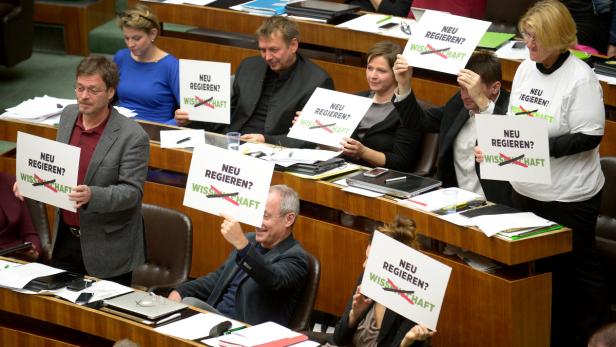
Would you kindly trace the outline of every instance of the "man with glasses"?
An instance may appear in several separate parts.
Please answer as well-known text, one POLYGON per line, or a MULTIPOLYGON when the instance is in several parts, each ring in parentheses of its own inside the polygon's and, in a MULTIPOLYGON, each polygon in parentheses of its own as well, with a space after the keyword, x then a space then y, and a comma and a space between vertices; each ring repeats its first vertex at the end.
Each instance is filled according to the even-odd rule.
POLYGON ((56 229, 52 259, 52 265, 67 270, 107 279, 129 286, 133 269, 144 262, 144 245, 141 203, 149 156, 149 139, 144 130, 135 122, 119 114, 111 105, 119 79, 116 65, 104 56, 92 56, 82 59, 76 70, 76 89, 77 105, 68 105, 62 113, 56 140, 81 148, 77 184, 68 196, 75 204, 76 212, 57 209, 55 219, 56 229))
POLYGON ((176 301, 180 301, 251 324, 273 321, 287 326, 303 289, 308 270, 306 255, 302 247, 292 234, 292 229, 299 212, 299 201, 297 193, 284 184, 270 187, 262 224, 254 233, 244 234, 238 221, 224 213, 220 214, 224 219, 220 231, 222 235, 234 248, 224 264, 215 271, 193 281, 182 284, 170 293, 169 298, 176 301))

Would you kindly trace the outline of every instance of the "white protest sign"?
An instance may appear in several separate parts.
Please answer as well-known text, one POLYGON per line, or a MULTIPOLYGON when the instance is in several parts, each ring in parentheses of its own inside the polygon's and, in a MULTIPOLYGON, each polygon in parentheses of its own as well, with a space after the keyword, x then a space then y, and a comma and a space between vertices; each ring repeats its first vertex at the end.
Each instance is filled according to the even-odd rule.
POLYGON ((70 211, 75 212, 74 202, 68 200, 68 194, 77 184, 78 171, 81 148, 36 136, 18 131, 17 141, 16 179, 21 195, 70 211))
POLYGON ((361 285, 361 292, 375 301, 403 316, 417 323, 421 323, 432 330, 436 330, 437 323, 445 293, 451 272, 451 267, 445 265, 379 232, 375 231, 361 285))
POLYGON ((484 153, 484 160, 480 165, 481 178, 498 180, 551 184, 548 135, 548 122, 543 119, 526 116, 513 116, 487 115, 477 114, 476 119, 476 126, 478 145, 484 153))
POLYGON ((259 227, 262 221, 275 163, 244 155, 237 151, 232 151, 201 143, 197 143, 193 153, 183 203, 184 205, 216 215, 224 212, 229 214, 239 221, 248 224, 259 227))
POLYGON ((203 129, 187 129, 183 130, 160 130, 160 144, 161 148, 183 148, 194 147, 197 142, 205 143, 205 133, 203 129))
POLYGON ((179 64, 180 102, 180 107, 189 113, 189 120, 229 124, 230 120, 230 63, 225 63, 180 59, 179 64))
POLYGON ((343 137, 350 137, 357 126, 372 104, 372 99, 321 88, 317 88, 308 101, 302 110, 300 115, 287 136, 289 137, 334 147, 339 147, 343 137))
POLYGON ((427 10, 413 29, 413 33, 406 45, 403 54, 411 66, 453 74, 457 74, 466 64, 480 40, 490 25, 490 22, 483 21, 465 17, 457 16, 442 12, 427 10))

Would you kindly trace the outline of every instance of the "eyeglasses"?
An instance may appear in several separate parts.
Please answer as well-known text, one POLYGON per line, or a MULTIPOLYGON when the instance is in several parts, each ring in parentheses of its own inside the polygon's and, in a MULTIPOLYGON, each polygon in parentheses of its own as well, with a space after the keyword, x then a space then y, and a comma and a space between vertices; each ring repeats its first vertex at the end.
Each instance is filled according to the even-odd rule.
POLYGON ((529 42, 537 42, 536 34, 532 34, 527 32, 522 31, 524 32, 521 32, 523 39, 529 42))
POLYGON ((95 96, 99 95, 101 93, 107 90, 100 90, 96 88, 91 88, 93 87, 88 88, 81 86, 77 86, 75 89, 76 94, 81 94, 85 91, 86 92, 90 95, 95 96))
POLYGON ((409 24, 403 21, 400 24, 400 28, 402 32, 410 36, 412 35, 411 33, 411 29, 409 24))

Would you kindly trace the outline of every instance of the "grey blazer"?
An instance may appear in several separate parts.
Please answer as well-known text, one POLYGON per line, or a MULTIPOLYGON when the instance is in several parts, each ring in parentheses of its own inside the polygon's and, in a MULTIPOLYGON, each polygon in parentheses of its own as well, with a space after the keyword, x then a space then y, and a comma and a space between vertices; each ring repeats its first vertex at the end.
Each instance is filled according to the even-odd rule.
MULTIPOLYGON (((149 138, 143 129, 135 122, 121 115, 113 107, 111 114, 90 161, 83 183, 90 187, 92 195, 88 204, 78 210, 80 221, 81 235, 80 239, 84 264, 89 275, 105 278, 118 276, 131 271, 145 261, 143 223, 141 209, 144 182, 147 176, 149 153, 149 138)), ((56 140, 63 143, 69 142, 79 111, 77 105, 68 105, 62 113, 56 140)), ((60 219, 60 210, 56 209, 54 246, 60 219)))

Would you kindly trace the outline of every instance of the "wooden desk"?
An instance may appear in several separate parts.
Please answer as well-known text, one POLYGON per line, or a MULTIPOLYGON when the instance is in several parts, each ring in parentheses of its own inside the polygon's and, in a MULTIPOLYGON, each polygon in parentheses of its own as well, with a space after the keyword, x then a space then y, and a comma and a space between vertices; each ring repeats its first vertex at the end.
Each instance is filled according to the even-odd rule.
MULTIPOLYGON (((431 238, 465 248, 505 264, 505 269, 495 274, 488 274, 473 269, 454 257, 447 257, 428 249, 427 254, 452 267, 452 272, 439 322, 439 330, 434 339, 434 346, 548 346, 550 331, 551 277, 549 273, 533 274, 528 265, 537 259, 569 251, 571 247, 571 231, 566 231, 516 242, 486 237, 478 230, 459 227, 428 214, 401 206, 385 198, 371 199, 344 192, 334 185, 326 182, 304 180, 290 174, 275 172, 272 183, 284 183, 297 190, 304 205, 317 206, 317 214, 312 214, 304 208, 293 233, 304 247, 320 260, 322 270, 320 286, 315 309, 340 316, 352 292, 360 272, 369 235, 365 232, 341 225, 338 221, 339 210, 378 221, 390 221, 397 213, 415 219, 419 233, 431 238)), ((191 276, 200 276, 218 267, 227 257, 230 247, 219 233, 221 218, 182 206, 184 188, 146 181, 144 201, 180 210, 190 216, 193 222, 193 260, 191 276)), ((191 156, 190 151, 161 149, 157 142, 151 142, 150 167, 162 169, 184 174, 188 172, 191 156)), ((17 130, 54 139, 56 129, 46 126, 0 120, 0 139, 15 141, 17 130)), ((0 157, 0 170, 14 172, 14 157, 0 157)))
MULTIPOLYGON (((181 24, 233 33, 253 35, 262 22, 264 17, 232 10, 183 4, 165 4, 158 2, 141 0, 140 2, 152 8, 161 22, 181 24)), ((406 44, 406 40, 371 33, 356 31, 345 28, 340 28, 327 24, 298 20, 301 36, 299 42, 325 47, 338 49, 344 51, 364 53, 377 42, 387 40, 397 43, 403 48, 406 44)), ((418 97, 434 104, 441 105, 453 95, 458 89, 455 76, 421 69, 415 69, 413 86, 418 97)), ((229 62, 237 59, 236 54, 242 50, 229 46, 230 53, 218 53, 210 51, 206 46, 189 48, 185 43, 181 43, 178 38, 169 38, 169 41, 159 41, 160 47, 174 54, 179 58, 206 59, 229 62)), ((337 69, 329 69, 324 67, 333 78, 337 90, 353 93, 366 89, 365 77, 363 73, 364 66, 354 66, 362 69, 354 72, 352 79, 361 82, 348 87, 345 78, 349 78, 350 71, 343 67, 348 64, 341 63, 337 69), (345 72, 339 75, 337 70, 345 72)), ((504 85, 510 85, 520 61, 502 60, 504 85)), ((603 90, 605 105, 616 106, 616 86, 601 82, 603 90)))
POLYGON ((202 344, 157 333, 151 327, 100 311, 80 306, 61 299, 45 296, 21 294, 0 287, 0 345, 7 346, 111 346, 114 342, 126 338, 136 342, 143 346, 203 346, 202 344))

